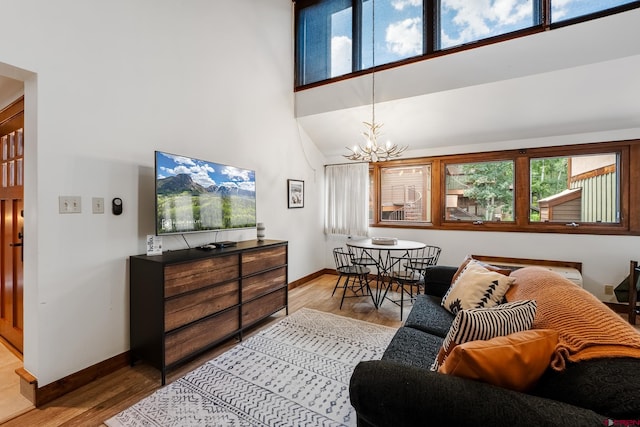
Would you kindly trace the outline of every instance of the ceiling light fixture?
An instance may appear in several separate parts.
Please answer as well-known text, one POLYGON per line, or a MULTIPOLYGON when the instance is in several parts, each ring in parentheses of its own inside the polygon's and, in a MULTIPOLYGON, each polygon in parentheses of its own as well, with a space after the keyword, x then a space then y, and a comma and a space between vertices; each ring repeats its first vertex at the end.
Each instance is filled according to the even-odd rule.
POLYGON ((346 148, 352 152, 347 155, 342 156, 348 159, 355 161, 372 162, 385 161, 402 156, 401 155, 409 146, 400 147, 388 140, 383 146, 378 143, 378 139, 381 135, 382 123, 377 123, 375 119, 375 22, 375 0, 373 0, 371 5, 372 9, 372 68, 371 76, 372 86, 372 122, 363 122, 366 129, 362 134, 365 139, 365 143, 357 144, 352 148, 346 148))

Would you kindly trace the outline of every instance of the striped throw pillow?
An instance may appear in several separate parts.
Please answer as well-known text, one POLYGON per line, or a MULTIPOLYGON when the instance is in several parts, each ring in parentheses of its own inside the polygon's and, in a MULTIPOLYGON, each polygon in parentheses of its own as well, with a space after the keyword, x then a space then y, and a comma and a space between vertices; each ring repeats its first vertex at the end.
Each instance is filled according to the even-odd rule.
POLYGON ((478 340, 488 340, 498 336, 503 336, 530 329, 533 323, 537 306, 535 300, 522 300, 498 305, 494 307, 463 310, 458 311, 434 363, 430 369, 437 371, 455 346, 466 342, 478 340))

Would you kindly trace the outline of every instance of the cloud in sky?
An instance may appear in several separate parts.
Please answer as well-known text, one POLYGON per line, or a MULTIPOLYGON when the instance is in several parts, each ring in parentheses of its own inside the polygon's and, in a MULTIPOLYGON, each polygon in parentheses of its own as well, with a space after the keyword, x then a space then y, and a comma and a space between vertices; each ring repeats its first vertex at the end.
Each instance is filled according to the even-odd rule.
POLYGON ((251 175, 251 171, 230 166, 225 166, 220 173, 225 176, 228 180, 221 184, 231 188, 237 188, 249 191, 255 192, 255 181, 251 175))
POLYGON ((422 30, 421 19, 416 17, 407 19, 389 24, 386 30, 385 40, 387 44, 388 49, 395 54, 404 57, 421 54, 422 48, 422 30))
POLYGON ((331 76, 338 76, 350 73, 352 70, 352 39, 346 36, 334 36, 331 40, 331 76))
POLYGON ((181 157, 173 157, 177 164, 176 168, 162 168, 162 172, 166 172, 171 176, 182 174, 186 174, 190 176, 193 181, 205 187, 216 184, 209 174, 216 172, 212 167, 205 163, 197 164, 189 159, 181 157))
POLYGON ((575 1, 573 0, 554 0, 552 3, 552 16, 555 21, 559 20, 563 18, 563 16, 567 15, 568 11, 567 9, 569 5, 575 1))
POLYGON ((207 187, 215 184, 215 181, 210 177, 209 173, 213 173, 215 171, 209 165, 203 164, 190 168, 190 174, 193 181, 201 185, 206 188, 207 187))
POLYGON ((401 11, 407 6, 412 7, 412 6, 417 7, 422 6, 422 0, 394 0, 391 2, 394 9, 401 11))
POLYGON ((446 28, 450 25, 443 24, 442 46, 450 46, 460 44, 502 33, 504 28, 515 25, 532 16, 532 6, 530 0, 477 0, 473 1, 463 0, 442 0, 442 11, 452 14, 451 24, 454 28, 446 28))

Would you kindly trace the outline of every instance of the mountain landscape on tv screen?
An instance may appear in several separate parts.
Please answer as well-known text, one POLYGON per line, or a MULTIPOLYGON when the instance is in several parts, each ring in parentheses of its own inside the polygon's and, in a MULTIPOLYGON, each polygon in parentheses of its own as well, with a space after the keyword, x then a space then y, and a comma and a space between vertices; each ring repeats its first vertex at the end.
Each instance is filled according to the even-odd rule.
POLYGON ((157 152, 156 157, 156 234, 175 233, 256 227, 256 200, 254 171, 178 156, 157 152))
POLYGON ((219 185, 212 185, 206 188, 193 181, 189 175, 185 174, 178 174, 178 175, 165 178, 159 179, 157 183, 157 194, 162 194, 164 195, 190 193, 194 195, 205 193, 229 194, 244 195, 250 197, 254 197, 256 191, 245 190, 234 185, 223 184, 219 185))

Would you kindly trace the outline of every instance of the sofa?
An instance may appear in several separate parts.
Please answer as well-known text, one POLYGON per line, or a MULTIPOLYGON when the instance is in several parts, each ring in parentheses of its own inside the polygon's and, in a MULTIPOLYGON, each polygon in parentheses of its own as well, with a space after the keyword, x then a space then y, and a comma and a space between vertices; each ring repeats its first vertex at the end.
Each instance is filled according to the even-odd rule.
MULTIPOLYGON (((439 356, 454 321, 461 313, 452 314, 442 304, 462 267, 434 266, 425 275, 425 293, 418 295, 404 324, 397 331, 380 360, 362 361, 356 367, 350 380, 350 400, 357 414, 357 426, 417 426, 440 425, 471 426, 568 426, 638 425, 640 418, 640 333, 589 293, 561 276, 540 267, 526 267, 514 272, 499 272, 510 277, 509 288, 498 305, 529 298, 537 305, 531 331, 554 331, 554 322, 558 322, 551 354, 547 354, 542 369, 525 389, 519 389, 479 379, 434 371, 434 362, 439 356), (589 336, 581 341, 571 334, 589 336), (619 329, 621 335, 605 332, 619 329)), ((515 362, 497 357, 495 363, 509 368, 515 362)), ((459 310, 465 313, 475 310, 459 310)))

